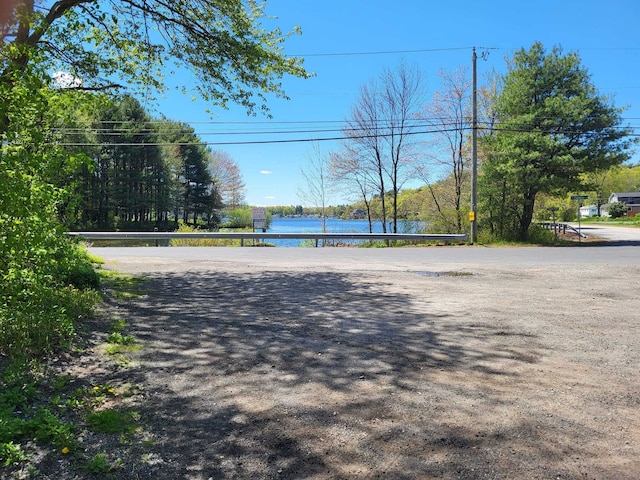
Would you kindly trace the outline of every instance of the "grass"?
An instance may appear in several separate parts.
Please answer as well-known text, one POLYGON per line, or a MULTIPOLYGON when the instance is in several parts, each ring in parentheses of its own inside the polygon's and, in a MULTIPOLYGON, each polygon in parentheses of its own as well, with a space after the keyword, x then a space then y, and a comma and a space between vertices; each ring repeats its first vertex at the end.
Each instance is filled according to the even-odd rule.
POLYGON ((111 332, 107 337, 106 341, 109 345, 105 347, 105 354, 113 356, 115 361, 120 367, 130 366, 131 360, 127 355, 129 353, 140 350, 142 347, 133 336, 124 334, 121 331, 126 327, 126 323, 123 319, 118 319, 111 326, 111 332))
POLYGON ((623 226, 629 226, 640 227, 640 215, 637 215, 633 217, 624 217, 615 219, 607 217, 585 217, 581 218, 581 223, 604 223, 612 225, 623 226))
POLYGON ((145 294, 143 286, 147 279, 122 274, 118 272, 106 270, 99 270, 99 273, 102 285, 107 289, 111 291, 111 293, 116 299, 125 300, 138 298, 145 294))
MULTIPOLYGON (((117 435, 121 442, 133 442, 131 436, 138 431, 137 423, 140 418, 136 412, 114 408, 105 409, 106 404, 118 406, 119 397, 128 397, 127 388, 134 394, 135 387, 115 387, 111 385, 73 386, 79 380, 67 374, 57 374, 47 368, 42 360, 26 360, 21 357, 9 362, 0 357, 0 466, 2 478, 10 478, 19 471, 35 475, 39 472, 33 459, 42 455, 33 455, 38 449, 48 455, 59 456, 59 460, 66 458, 71 469, 83 476, 82 471, 93 474, 108 474, 123 465, 121 459, 111 460, 103 453, 97 453, 89 459, 79 451, 81 431, 88 427, 99 435, 117 435)), ((114 319, 109 328, 105 353, 111 355, 116 365, 121 366, 130 362, 125 355, 142 347, 134 337, 126 333, 127 323, 122 319, 114 319)), ((101 284, 113 297, 128 299, 142 295, 145 280, 98 269, 101 284)), ((73 343, 67 347, 73 352, 73 343)))
POLYGON ((122 467, 122 462, 119 458, 112 462, 108 458, 106 453, 101 452, 96 454, 85 463, 84 469, 87 473, 96 474, 107 474, 112 472, 117 469, 122 467))
POLYGON ((91 413, 87 417, 87 423, 94 432, 105 433, 133 433, 136 429, 135 421, 139 419, 138 413, 127 411, 122 411, 114 409, 107 409, 91 413))

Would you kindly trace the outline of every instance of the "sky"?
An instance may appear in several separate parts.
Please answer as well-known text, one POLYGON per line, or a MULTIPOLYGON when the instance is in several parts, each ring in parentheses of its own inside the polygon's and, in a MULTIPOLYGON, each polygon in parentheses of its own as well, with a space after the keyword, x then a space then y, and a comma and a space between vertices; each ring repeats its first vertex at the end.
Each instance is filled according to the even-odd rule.
MULTIPOLYGON (((283 46, 286 54, 305 58, 304 68, 316 75, 310 79, 283 78, 283 88, 291 100, 268 98, 272 117, 249 117, 243 108, 216 109, 207 114, 210 105, 172 89, 161 99, 156 109, 169 118, 191 124, 204 142, 211 142, 210 148, 228 152, 239 166, 247 187, 246 201, 255 206, 307 204, 298 193, 306 187, 300 170, 308 168, 309 159, 339 149, 339 141, 314 140, 336 137, 357 100, 361 87, 380 76, 385 68, 393 70, 402 62, 418 67, 426 79, 425 101, 429 101, 439 86, 437 74, 441 69, 450 70, 465 66, 471 71, 472 47, 489 55, 478 59, 477 68, 479 83, 491 69, 501 74, 506 71, 505 58, 539 40, 549 50, 555 46, 578 53, 600 93, 612 96, 615 106, 628 108, 621 116, 640 134, 640 2, 636 0, 542 0, 528 2, 487 0, 483 1, 380 0, 267 0, 265 12, 278 18, 270 21, 284 32, 300 26, 303 35, 289 37, 283 46), (288 140, 282 143, 258 143, 273 140, 288 140)), ((189 86, 193 81, 187 71, 168 79, 169 84, 189 86)), ((337 194, 330 203, 346 203, 351 199, 337 194)), ((640 157, 637 153, 632 160, 638 164, 640 157)))

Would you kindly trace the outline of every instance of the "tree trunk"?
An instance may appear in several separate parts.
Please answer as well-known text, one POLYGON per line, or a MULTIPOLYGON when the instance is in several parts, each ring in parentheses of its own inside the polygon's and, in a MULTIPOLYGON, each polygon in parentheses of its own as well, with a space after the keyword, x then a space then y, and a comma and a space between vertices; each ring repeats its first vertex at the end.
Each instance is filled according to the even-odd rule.
POLYGON ((526 240, 528 235, 528 230, 532 222, 533 218, 535 202, 536 194, 535 192, 528 192, 523 199, 523 205, 522 214, 520 222, 519 240, 526 240))

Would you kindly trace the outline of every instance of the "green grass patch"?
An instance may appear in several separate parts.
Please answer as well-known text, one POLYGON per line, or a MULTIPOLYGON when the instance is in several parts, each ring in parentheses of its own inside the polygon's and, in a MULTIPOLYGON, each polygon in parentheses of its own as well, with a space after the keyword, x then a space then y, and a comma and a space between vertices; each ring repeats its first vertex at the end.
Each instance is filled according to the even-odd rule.
POLYGON ((581 223, 586 224, 594 224, 594 223, 611 225, 616 226, 627 226, 640 227, 640 215, 637 215, 633 217, 609 218, 611 217, 585 217, 581 218, 581 223))
POLYGON ((115 271, 105 270, 100 270, 99 273, 102 285, 106 288, 110 290, 114 298, 122 300, 140 298, 145 292, 143 286, 146 281, 146 279, 123 274, 115 271))
POLYGON ((136 422, 139 418, 138 414, 134 412, 111 409, 107 409, 92 413, 87 416, 87 423, 94 432, 105 433, 125 433, 127 434, 134 433, 136 429, 136 422))
POLYGON ((93 474, 107 474, 112 472, 117 469, 122 467, 122 462, 119 458, 114 461, 110 461, 105 453, 98 453, 94 455, 94 456, 87 460, 84 466, 84 470, 88 473, 93 474))
POLYGON ((136 343, 136 338, 130 335, 124 335, 120 332, 113 332, 108 335, 106 342, 112 344, 128 346, 136 343))

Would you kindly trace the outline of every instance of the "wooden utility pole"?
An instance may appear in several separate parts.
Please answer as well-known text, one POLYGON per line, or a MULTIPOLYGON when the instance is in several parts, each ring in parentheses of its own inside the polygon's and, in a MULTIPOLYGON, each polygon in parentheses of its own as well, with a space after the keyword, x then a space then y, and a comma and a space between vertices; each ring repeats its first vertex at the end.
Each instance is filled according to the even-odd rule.
POLYGON ((474 46, 472 53, 472 162, 471 195, 471 209, 469 215, 471 231, 470 232, 470 243, 473 244, 477 241, 477 127, 478 123, 477 114, 477 74, 476 69, 477 59, 476 50, 474 46))

